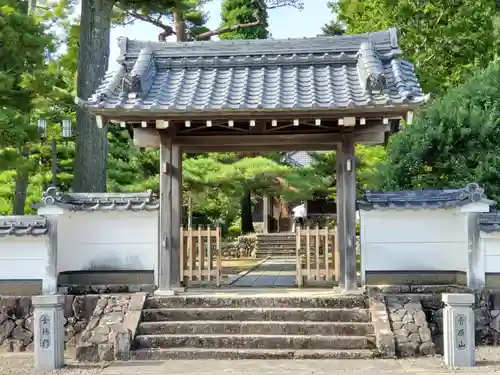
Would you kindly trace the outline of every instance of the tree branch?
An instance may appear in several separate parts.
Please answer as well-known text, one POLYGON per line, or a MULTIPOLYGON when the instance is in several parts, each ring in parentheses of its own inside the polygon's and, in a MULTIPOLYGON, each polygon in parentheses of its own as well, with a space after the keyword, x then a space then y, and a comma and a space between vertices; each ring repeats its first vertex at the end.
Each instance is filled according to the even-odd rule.
MULTIPOLYGON (((158 35, 158 41, 162 42, 166 42, 167 37, 173 35, 177 35, 173 27, 165 24, 161 20, 161 15, 156 18, 138 13, 138 11, 128 10, 116 5, 130 17, 149 23, 164 30, 163 32, 158 35)), ((224 27, 202 33, 198 35, 191 35, 192 39, 197 40, 201 40, 208 39, 214 36, 248 28, 259 26, 263 21, 260 16, 257 9, 253 14, 256 21, 224 27)), ((273 9, 284 7, 293 7, 302 10, 304 5, 304 0, 254 0, 255 2, 263 11, 273 9)))
POLYGON ((206 39, 218 35, 236 31, 239 30, 258 26, 263 22, 259 15, 257 10, 253 14, 255 21, 247 23, 242 24, 238 24, 213 30, 208 31, 199 35, 195 36, 195 40, 206 39))
POLYGON ((160 21, 161 17, 155 18, 141 14, 136 11, 127 10, 123 8, 118 7, 123 11, 130 17, 149 23, 160 28, 164 30, 163 32, 158 35, 158 41, 165 42, 167 37, 173 35, 177 35, 172 26, 167 25, 160 21))

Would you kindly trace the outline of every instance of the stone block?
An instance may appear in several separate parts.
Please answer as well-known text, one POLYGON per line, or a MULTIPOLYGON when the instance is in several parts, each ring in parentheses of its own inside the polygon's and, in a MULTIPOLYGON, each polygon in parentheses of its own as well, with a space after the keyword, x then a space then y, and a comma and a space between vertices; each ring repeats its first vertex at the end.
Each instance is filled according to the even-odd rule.
POLYGON ((113 344, 108 343, 106 344, 102 344, 98 345, 98 353, 99 361, 105 361, 109 362, 114 360, 114 355, 113 344))
POLYGON ((99 351, 98 346, 97 344, 87 343, 81 343, 76 346, 75 353, 75 358, 77 361, 86 362, 98 362, 99 360, 99 351))
POLYGON ((424 356, 432 356, 436 355, 436 351, 435 346, 433 342, 426 341, 421 344, 419 348, 419 353, 424 356))
POLYGON ((414 315, 414 320, 417 325, 422 326, 426 325, 427 323, 426 315, 425 314, 423 310, 418 310, 420 311, 416 311, 414 315))
POLYGON ((432 337, 430 329, 426 326, 419 327, 419 334, 422 341, 423 342, 430 342, 432 341, 432 337))
POLYGON ((130 353, 132 340, 131 331, 125 328, 119 331, 115 331, 112 336, 113 337, 114 355, 115 360, 130 360, 130 353))
POLYGON ((0 326, 0 345, 2 345, 5 340, 10 337, 12 332, 16 326, 14 321, 10 319, 5 320, 0 326))
POLYGON ((405 357, 411 357, 416 355, 420 346, 417 343, 409 341, 403 343, 399 343, 398 347, 397 348, 399 356, 404 358, 405 357))

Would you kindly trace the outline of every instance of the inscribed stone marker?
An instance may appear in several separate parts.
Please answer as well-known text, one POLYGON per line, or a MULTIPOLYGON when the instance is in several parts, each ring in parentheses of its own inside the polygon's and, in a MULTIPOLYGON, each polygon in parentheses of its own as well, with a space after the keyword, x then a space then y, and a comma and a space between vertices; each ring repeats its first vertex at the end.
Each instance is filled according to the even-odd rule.
POLYGON ((41 295, 32 297, 32 301, 34 308, 34 332, 35 336, 34 340, 35 366, 37 370, 54 370, 64 366, 64 328, 63 324, 64 316, 63 311, 64 299, 64 295, 41 295))
POLYGON ((447 365, 452 366, 457 366, 470 367, 475 365, 475 346, 474 323, 474 315, 471 307, 474 302, 474 295, 470 294, 442 294, 442 300, 446 304, 443 315, 444 337, 444 360, 447 365))

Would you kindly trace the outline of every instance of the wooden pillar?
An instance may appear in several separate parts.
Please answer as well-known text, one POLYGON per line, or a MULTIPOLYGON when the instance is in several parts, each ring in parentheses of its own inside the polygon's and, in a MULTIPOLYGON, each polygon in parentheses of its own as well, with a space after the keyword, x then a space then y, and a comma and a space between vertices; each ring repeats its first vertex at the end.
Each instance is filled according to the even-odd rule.
POLYGON ((340 288, 344 289, 345 285, 345 210, 344 188, 343 152, 342 145, 338 145, 336 153, 336 205, 337 227, 337 238, 336 242, 337 246, 336 252, 337 252, 335 267, 338 268, 336 273, 339 277, 338 283, 340 288))
POLYGON ((345 273, 344 288, 346 291, 355 290, 357 286, 356 246, 356 187, 355 156, 355 147, 354 134, 346 134, 342 142, 343 183, 342 190, 344 219, 343 222, 345 236, 344 239, 345 273))
POLYGON ((263 195, 262 200, 263 198, 262 212, 263 210, 263 231, 264 233, 268 233, 269 231, 269 196, 266 194, 267 195, 263 195))
POLYGON ((159 226, 159 246, 158 269, 158 288, 157 293, 170 295, 174 294, 179 290, 180 284, 180 234, 182 207, 181 176, 181 168, 182 160, 180 146, 172 144, 172 138, 166 134, 161 134, 160 155, 160 203, 159 226))

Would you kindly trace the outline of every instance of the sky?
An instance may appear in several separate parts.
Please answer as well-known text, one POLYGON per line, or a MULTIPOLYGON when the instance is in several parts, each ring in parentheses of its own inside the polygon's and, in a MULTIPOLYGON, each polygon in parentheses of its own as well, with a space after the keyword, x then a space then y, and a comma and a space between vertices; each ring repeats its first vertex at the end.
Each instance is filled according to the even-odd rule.
MULTIPOLYGON (((294 8, 279 8, 269 11, 269 17, 270 31, 273 38, 277 39, 290 38, 313 37, 319 34, 323 25, 332 19, 332 15, 327 7, 327 0, 305 0, 304 10, 301 11, 294 8)), ((118 56, 118 44, 117 40, 120 36, 127 37, 131 39, 148 40, 156 41, 158 35, 162 30, 147 23, 136 21, 134 24, 122 27, 116 27, 111 30, 110 68, 117 66, 116 59, 118 56)), ((205 9, 209 15, 209 20, 207 26, 211 29, 217 28, 220 23, 220 0, 214 0, 207 5, 205 9)))

